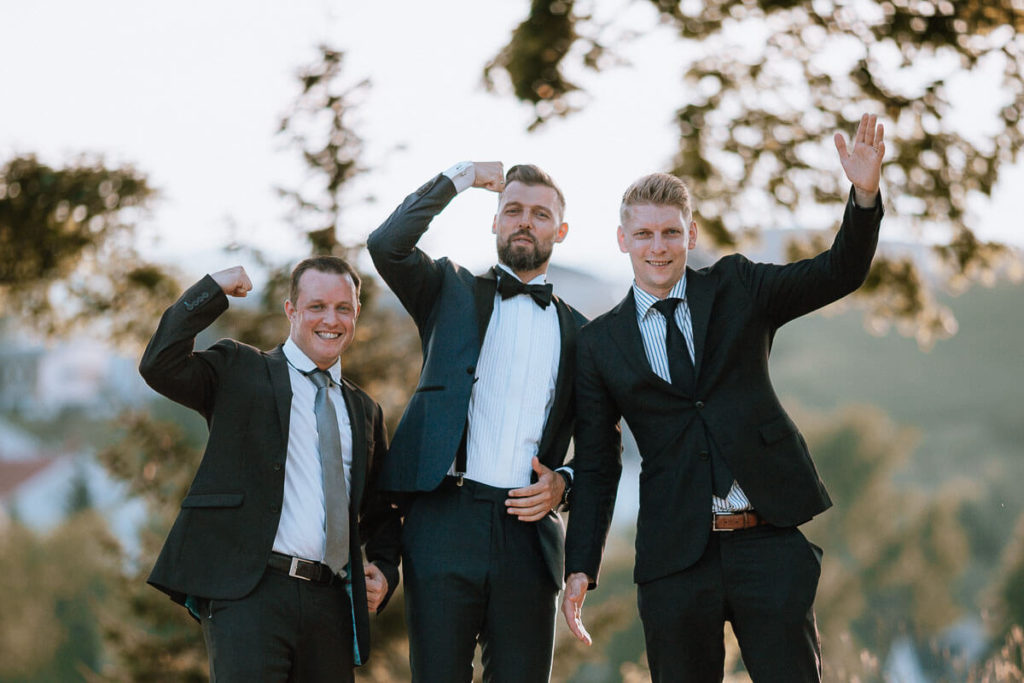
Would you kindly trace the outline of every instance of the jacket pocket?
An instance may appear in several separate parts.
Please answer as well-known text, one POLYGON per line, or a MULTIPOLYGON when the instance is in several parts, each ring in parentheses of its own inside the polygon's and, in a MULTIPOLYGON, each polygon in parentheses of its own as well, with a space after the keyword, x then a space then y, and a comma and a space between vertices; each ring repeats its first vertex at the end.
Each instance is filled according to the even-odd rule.
POLYGON ((196 494, 188 495, 181 503, 181 508, 216 508, 220 507, 227 508, 240 506, 244 498, 244 493, 239 492, 237 493, 216 493, 196 494))
POLYGON ((759 429, 760 438, 765 445, 770 445, 780 440, 797 432, 795 424, 785 415, 781 415, 776 418, 762 425, 759 429))
POLYGON ((446 386, 440 385, 425 385, 417 388, 414 393, 418 393, 435 391, 444 390, 446 386))

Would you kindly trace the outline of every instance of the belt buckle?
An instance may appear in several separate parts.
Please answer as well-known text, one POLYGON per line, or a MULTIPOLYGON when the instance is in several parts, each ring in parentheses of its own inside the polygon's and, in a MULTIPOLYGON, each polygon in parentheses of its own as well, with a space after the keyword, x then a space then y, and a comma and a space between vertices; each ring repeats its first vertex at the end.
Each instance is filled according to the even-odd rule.
POLYGON ((292 557, 288 575, 292 577, 307 581, 312 581, 311 577, 300 575, 297 570, 300 564, 309 564, 309 562, 296 557, 292 557))
POLYGON ((715 514, 712 526, 712 530, 716 532, 733 532, 737 529, 734 528, 724 527, 719 528, 716 524, 718 517, 733 516, 734 513, 724 513, 720 514, 715 514))

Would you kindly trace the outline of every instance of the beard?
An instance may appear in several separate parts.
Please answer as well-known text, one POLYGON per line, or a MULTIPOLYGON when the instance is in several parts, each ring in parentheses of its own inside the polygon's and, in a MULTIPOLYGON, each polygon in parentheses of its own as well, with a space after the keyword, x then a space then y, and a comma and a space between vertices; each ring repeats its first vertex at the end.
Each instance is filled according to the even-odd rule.
POLYGON ((526 231, 519 231, 509 236, 505 242, 499 242, 497 248, 499 262, 507 266, 516 272, 529 271, 541 268, 550 258, 553 244, 540 244, 535 237, 526 231), (521 245, 513 245, 512 240, 518 237, 525 237, 531 240, 532 246, 528 247, 521 245))

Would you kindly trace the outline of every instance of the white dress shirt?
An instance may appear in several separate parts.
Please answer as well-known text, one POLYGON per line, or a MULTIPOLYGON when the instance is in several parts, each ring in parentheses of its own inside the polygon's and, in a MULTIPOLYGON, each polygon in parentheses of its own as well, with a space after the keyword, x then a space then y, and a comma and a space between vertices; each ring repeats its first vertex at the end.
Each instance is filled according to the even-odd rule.
MULTIPOLYGON (((283 348, 288 364, 292 395, 290 413, 283 503, 279 524, 272 549, 284 554, 317 561, 323 561, 326 542, 326 518, 322 471, 314 405, 317 388, 304 373, 314 370, 316 366, 289 337, 283 348)), ((327 370, 333 381, 329 389, 331 401, 338 417, 346 487, 351 492, 352 432, 346 404, 340 387, 341 375, 341 360, 327 370)))
MULTIPOLYGON (((653 371, 666 382, 671 383, 666 345, 666 317, 652 305, 659 299, 642 289, 634 282, 633 291, 636 304, 637 320, 648 361, 653 371)), ((686 296, 686 273, 675 285, 666 298, 678 298, 682 300, 675 310, 674 321, 684 335, 691 362, 695 359, 692 320, 686 296)), ((715 513, 725 513, 753 508, 738 483, 734 480, 731 488, 725 499, 712 495, 712 508, 715 513)))
MULTIPOLYGON (((554 304, 542 309, 526 294, 503 299, 496 292, 493 310, 482 345, 468 411, 466 478, 498 488, 516 488, 530 485, 533 471, 530 461, 538 454, 541 437, 554 399, 561 348, 561 335, 557 312, 554 304)), ((463 161, 444 171, 459 193, 472 186, 475 179, 474 163, 463 161)), ((547 275, 542 274, 525 284, 545 284, 547 275)), ((507 266, 500 264, 502 276, 517 277, 507 266)), ((565 471, 572 477, 571 468, 557 468, 565 471)), ((454 462, 448 473, 455 474, 454 462)))
MULTIPOLYGON (((528 294, 503 299, 496 292, 493 310, 482 345, 468 411, 467 458, 466 478, 499 488, 515 488, 530 485, 532 472, 531 459, 538 454, 543 430, 554 399, 561 347, 560 327, 555 305, 541 309, 528 294)), ((542 274, 526 284, 544 284, 546 277, 542 274)), ((505 265, 499 265, 503 270, 502 277, 516 277, 505 265)))

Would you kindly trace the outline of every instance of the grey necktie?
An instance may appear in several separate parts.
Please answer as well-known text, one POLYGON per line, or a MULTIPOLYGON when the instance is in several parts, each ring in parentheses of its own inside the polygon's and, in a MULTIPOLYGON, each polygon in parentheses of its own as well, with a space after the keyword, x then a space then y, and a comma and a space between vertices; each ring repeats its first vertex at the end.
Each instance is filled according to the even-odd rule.
POLYGON ((315 370, 307 374, 317 388, 314 405, 324 486, 326 521, 326 545, 324 561, 335 573, 339 573, 349 562, 349 499, 346 488, 338 418, 329 394, 331 379, 328 373, 322 370, 315 370))

